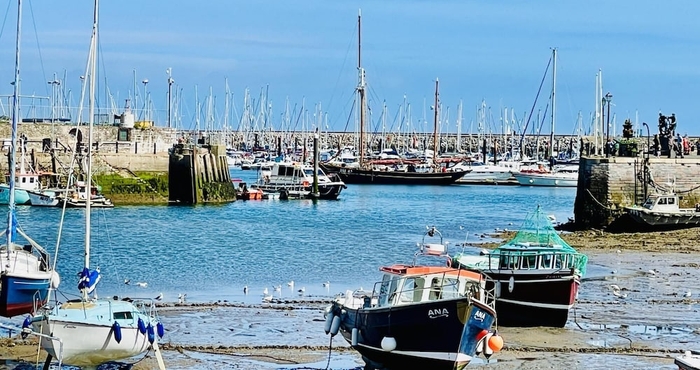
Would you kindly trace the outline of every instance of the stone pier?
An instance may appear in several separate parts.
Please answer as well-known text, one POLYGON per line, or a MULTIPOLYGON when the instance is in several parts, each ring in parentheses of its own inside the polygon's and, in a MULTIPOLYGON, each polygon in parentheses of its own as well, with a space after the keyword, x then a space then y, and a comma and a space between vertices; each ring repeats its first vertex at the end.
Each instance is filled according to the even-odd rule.
POLYGON ((593 157, 584 157, 580 158, 578 187, 574 207, 575 223, 578 228, 599 228, 618 227, 623 229, 629 227, 623 207, 643 203, 647 195, 665 191, 674 191, 678 194, 681 208, 691 208, 700 201, 700 157, 672 158, 657 158, 652 156, 648 159, 641 157, 613 157, 609 158, 593 157))
POLYGON ((230 202, 236 199, 235 189, 231 181, 224 147, 215 145, 211 146, 199 146, 188 144, 177 144, 170 155, 169 164, 169 201, 184 204, 215 203, 230 202))

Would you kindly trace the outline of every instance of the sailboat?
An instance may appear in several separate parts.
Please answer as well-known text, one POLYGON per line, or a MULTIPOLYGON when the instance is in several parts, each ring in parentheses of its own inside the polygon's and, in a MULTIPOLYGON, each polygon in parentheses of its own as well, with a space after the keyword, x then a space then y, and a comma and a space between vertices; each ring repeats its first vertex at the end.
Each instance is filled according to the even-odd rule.
MULTIPOLYGON (((0 247, 0 316, 9 317, 32 312, 47 301, 50 285, 56 288, 61 280, 53 270, 47 252, 37 243, 25 234, 18 225, 15 212, 16 182, 15 176, 9 176, 8 210, 7 227, 3 234, 6 238, 6 243, 0 247), (15 243, 16 234, 20 235, 29 243, 23 245, 15 243)), ((9 168, 14 170, 17 151, 17 122, 19 115, 19 76, 21 21, 22 10, 21 0, 18 0, 18 13, 13 101, 13 107, 11 123, 11 144, 9 160, 9 168)))
MULTIPOLYGON (((164 369, 158 348, 156 334, 161 338, 164 333, 164 328, 157 318, 154 301, 150 299, 120 299, 116 296, 105 299, 98 299, 94 293, 100 278, 100 268, 91 269, 90 261, 91 231, 91 202, 85 202, 85 262, 77 285, 82 298, 46 307, 31 319, 31 324, 35 332, 42 333, 40 343, 42 348, 48 352, 49 358, 56 358, 62 363, 77 366, 90 366, 131 357, 140 354, 153 347, 159 360, 159 366, 164 369)), ((89 107, 86 182, 90 183, 92 175, 92 156, 93 128, 95 108, 95 81, 98 16, 98 0, 94 2, 94 17, 90 51, 85 82, 89 84, 89 107)), ((88 193, 90 187, 85 187, 88 193)))
POLYGON ((337 173, 343 182, 347 184, 383 184, 406 185, 449 185, 454 183, 469 171, 441 171, 437 164, 438 146, 437 128, 438 122, 438 111, 439 107, 438 100, 438 83, 436 79, 435 102, 435 121, 433 137, 433 172, 417 171, 416 166, 412 164, 395 168, 385 167, 381 170, 374 168, 364 160, 365 152, 365 117, 367 109, 365 71, 361 63, 361 12, 358 16, 358 61, 359 83, 356 89, 359 96, 359 107, 360 111, 359 118, 359 166, 353 166, 337 165, 329 163, 320 163, 325 173, 337 173))

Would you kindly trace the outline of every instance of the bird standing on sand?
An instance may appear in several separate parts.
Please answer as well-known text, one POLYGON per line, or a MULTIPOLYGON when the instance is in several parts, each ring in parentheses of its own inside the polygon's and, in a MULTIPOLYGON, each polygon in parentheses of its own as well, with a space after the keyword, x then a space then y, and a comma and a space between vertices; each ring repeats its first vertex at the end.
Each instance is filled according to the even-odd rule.
POLYGON ((186 300, 187 295, 186 293, 184 294, 179 293, 178 296, 178 302, 179 304, 183 304, 186 300))
POLYGON ((323 283, 323 287, 328 288, 330 287, 330 283, 331 282, 327 281, 323 283))
POLYGON ((619 298, 623 298, 623 299, 627 297, 627 293, 623 293, 621 292, 622 290, 618 285, 612 284, 611 283, 610 287, 612 290, 612 294, 617 297, 619 298))
POLYGON ((263 301, 268 303, 272 301, 273 297, 272 295, 266 294, 262 299, 263 301))
POLYGON ((160 301, 163 299, 163 293, 161 292, 156 298, 155 296, 155 300, 160 301))
POLYGON ((149 285, 148 284, 147 282, 137 282, 136 284, 138 287, 145 288, 149 285))
POLYGON ((263 295, 267 296, 269 293, 268 289, 269 288, 265 287, 263 293, 263 295))
POLYGON ((288 282, 287 285, 292 288, 294 287, 294 281, 292 280, 288 282))
POLYGON ((248 293, 248 287, 246 284, 243 288, 243 291, 246 296, 248 293))
POLYGON ((691 291, 687 291, 684 295, 685 298, 690 298, 692 295, 691 291))
POLYGON ((305 287, 301 287, 298 291, 299 294, 302 295, 305 293, 305 287))

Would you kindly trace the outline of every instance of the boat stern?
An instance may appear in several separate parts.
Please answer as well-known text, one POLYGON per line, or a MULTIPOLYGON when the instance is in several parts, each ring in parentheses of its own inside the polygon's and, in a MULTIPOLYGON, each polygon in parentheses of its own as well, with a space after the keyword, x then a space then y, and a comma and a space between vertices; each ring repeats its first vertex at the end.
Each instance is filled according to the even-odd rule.
POLYGON ((455 369, 460 370, 464 369, 471 361, 475 357, 482 353, 486 359, 490 358, 493 354, 501 349, 503 344, 502 338, 496 332, 492 332, 491 328, 494 323, 496 318, 495 311, 491 308, 476 301, 473 301, 466 313, 466 323, 464 326, 457 356, 455 363, 455 369))

